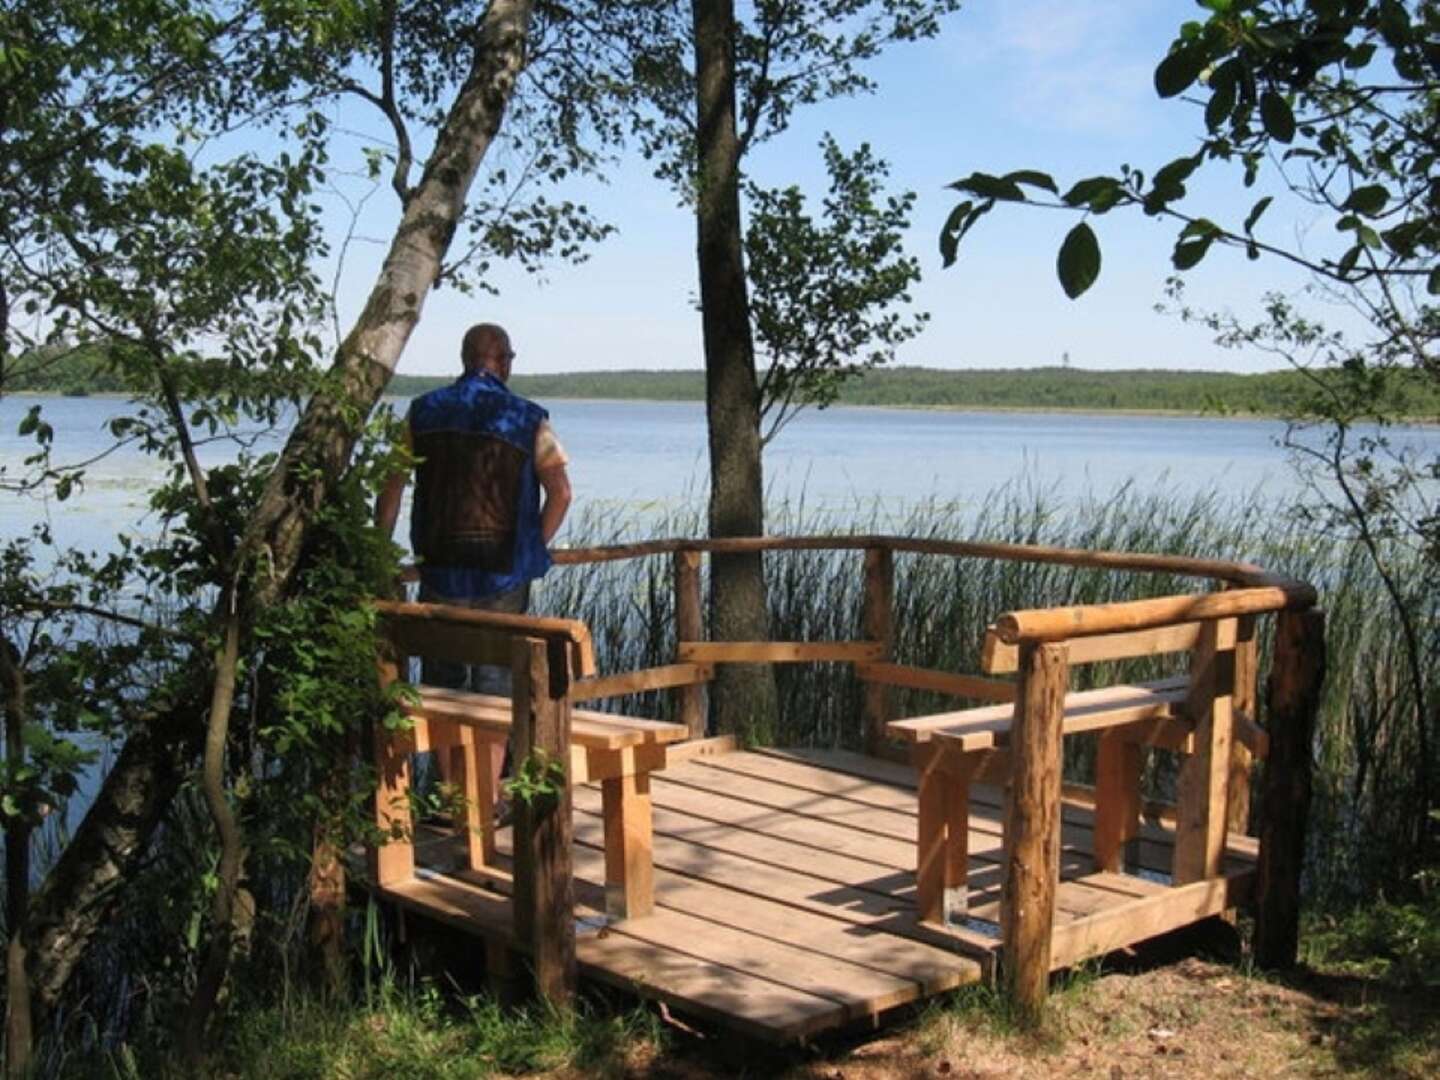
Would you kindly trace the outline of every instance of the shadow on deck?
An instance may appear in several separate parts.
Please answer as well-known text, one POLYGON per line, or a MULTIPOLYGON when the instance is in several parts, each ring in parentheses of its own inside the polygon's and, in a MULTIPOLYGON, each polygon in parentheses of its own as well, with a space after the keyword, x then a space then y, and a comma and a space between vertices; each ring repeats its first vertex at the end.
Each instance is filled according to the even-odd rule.
MULTIPOLYGON (((770 1042, 791 1042, 841 1027, 875 1026, 893 1008, 993 977, 1001 948, 998 922, 1003 871, 999 790, 978 787, 971 802, 968 875, 969 919, 948 929, 917 920, 915 877, 917 810, 914 770, 891 762, 839 751, 798 750, 720 753, 692 758, 652 774, 656 909, 649 915, 606 925, 603 807, 597 784, 574 788, 574 866, 577 957, 581 974, 770 1042)), ((1151 822, 1129 846, 1124 874, 1096 870, 1089 808, 1068 802, 1063 807, 1060 871, 1051 966, 1058 969, 1206 918, 1246 901, 1254 879, 1255 841, 1232 835, 1222 878, 1178 888, 1168 887, 1174 832, 1151 822)), ((411 911, 513 948, 509 830, 500 831, 496 869, 469 870, 465 836, 431 830, 416 838, 416 877, 381 888, 380 895, 411 911)))

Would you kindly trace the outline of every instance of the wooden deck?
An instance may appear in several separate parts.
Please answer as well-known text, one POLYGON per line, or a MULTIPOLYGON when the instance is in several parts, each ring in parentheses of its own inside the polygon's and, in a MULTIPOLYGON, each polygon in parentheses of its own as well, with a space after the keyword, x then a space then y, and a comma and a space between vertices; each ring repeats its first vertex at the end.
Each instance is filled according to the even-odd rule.
MULTIPOLYGON (((912 768, 840 751, 762 751, 697 756, 652 775, 656 912, 605 927, 601 794, 594 784, 574 790, 577 951, 582 975, 664 1001, 674 1010, 721 1023, 767 1041, 791 1042, 837 1027, 876 1024, 886 1011, 993 975, 999 952, 999 893, 1002 874, 998 791, 979 788, 972 799, 969 846, 970 919, 962 926, 940 930, 915 918, 916 792, 912 768)), ((1204 918, 1245 901, 1254 875, 1254 842, 1232 837, 1223 879, 1169 888, 1171 832, 1148 823, 1131 851, 1135 873, 1102 873, 1094 869, 1089 809, 1067 802, 1063 811, 1061 869, 1052 964, 1056 969, 1204 918)), ((416 843, 417 877, 380 889, 381 895, 412 911, 497 941, 511 942, 510 878, 504 871, 478 873, 465 869, 465 838, 452 833, 416 843)), ((505 829, 497 840, 502 855, 509 852, 510 836, 505 829)))

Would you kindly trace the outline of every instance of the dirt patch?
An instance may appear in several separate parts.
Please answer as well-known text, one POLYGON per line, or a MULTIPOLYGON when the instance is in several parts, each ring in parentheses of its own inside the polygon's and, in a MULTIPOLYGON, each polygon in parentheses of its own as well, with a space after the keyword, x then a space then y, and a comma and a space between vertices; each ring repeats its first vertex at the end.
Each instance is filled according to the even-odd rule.
POLYGON ((1049 1020, 1038 1034, 1022 1034, 1008 1021, 998 996, 974 989, 936 1005, 881 1037, 788 1055, 774 1055, 715 1032, 701 1039, 681 1031, 669 1053, 633 1055, 622 1072, 627 1076, 689 1080, 743 1076, 819 1080, 874 1080, 915 1077, 981 1080, 1004 1077, 1156 1078, 1361 1076, 1415 1078, 1440 1076, 1440 992, 1431 989, 1402 989, 1340 973, 1304 972, 1283 981, 1254 977, 1229 964, 1189 959, 1142 971, 1080 975, 1054 995, 1049 1020))

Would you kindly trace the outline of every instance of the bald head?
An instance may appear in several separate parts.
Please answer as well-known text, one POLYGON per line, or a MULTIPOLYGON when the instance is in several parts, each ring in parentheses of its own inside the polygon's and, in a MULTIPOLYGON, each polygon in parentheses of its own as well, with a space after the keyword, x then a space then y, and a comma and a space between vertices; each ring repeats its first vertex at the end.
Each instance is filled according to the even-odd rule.
POLYGON ((508 380, 514 355, 507 332, 497 324, 483 323, 471 327, 466 333, 462 341, 461 357, 464 370, 468 375, 487 370, 503 381, 508 380))

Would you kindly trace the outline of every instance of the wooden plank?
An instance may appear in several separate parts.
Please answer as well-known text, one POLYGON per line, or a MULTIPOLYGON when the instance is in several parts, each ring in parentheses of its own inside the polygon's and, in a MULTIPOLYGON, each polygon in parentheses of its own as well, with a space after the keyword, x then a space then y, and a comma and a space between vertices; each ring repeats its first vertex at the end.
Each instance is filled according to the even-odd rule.
MULTIPOLYGON (((914 920, 913 875, 903 870, 877 876, 873 866, 868 876, 844 855, 815 856, 813 850, 794 843, 669 811, 657 804, 654 813, 654 858, 660 883, 671 873, 714 884, 746 895, 760 897, 857 926, 879 929, 907 938, 953 948, 960 947, 989 970, 999 943, 994 939, 959 928, 938 931, 924 928, 914 920)), ((604 841, 598 791, 581 787, 575 793, 577 839, 598 847, 604 841)))
POLYGON ((1219 914, 1247 901, 1252 878, 1247 875, 1207 880, 1164 890, 1159 894, 1121 904, 1092 916, 1056 927, 1052 940, 1052 970, 1068 967, 1219 914))
MULTIPOLYGON (((866 548, 864 555, 864 573, 861 617, 864 636, 882 647, 878 659, 889 660, 893 655, 894 564, 892 552, 886 548, 866 548)), ((885 726, 892 717, 891 695, 885 685, 870 680, 864 687, 862 709, 866 746, 872 753, 886 742, 885 726)))
POLYGON ((862 1019, 874 1020, 882 1011, 915 1000, 919 989, 913 982, 786 943, 758 937, 673 910, 663 910, 652 917, 611 927, 609 936, 622 936, 655 947, 657 953, 686 955, 717 968, 711 985, 694 987, 692 994, 710 1003, 726 993, 738 973, 820 999, 803 1017, 784 1021, 757 1011, 753 1003, 745 1002, 744 1011, 770 1025, 782 1040, 798 1039, 819 1030, 862 1019))
MULTIPOLYGON (((694 550, 676 551, 673 557, 673 574, 675 598, 675 625, 677 641, 699 641, 705 637, 703 600, 701 586, 701 553, 694 550)), ((699 686, 686 686, 679 691, 677 717, 694 739, 704 738, 707 729, 706 710, 704 690, 699 686)), ((707 677, 714 677, 712 667, 707 677)))
POLYGON ((494 864, 495 852, 495 816, 496 796, 489 743, 475 738, 473 732, 462 732, 462 787, 464 802, 468 866, 477 871, 494 864))
MULTIPOLYGON (((497 738, 507 737, 510 731, 512 706, 510 698, 419 684, 419 704, 407 707, 407 712, 414 716, 468 726, 497 738)), ((649 742, 672 742, 684 739, 688 733, 683 726, 666 722, 582 709, 571 709, 571 737, 573 742, 589 749, 613 750, 649 742)))
POLYGON ((1059 548, 1051 546, 876 535, 846 534, 840 535, 795 537, 678 538, 629 544, 560 550, 553 553, 556 564, 572 565, 629 559, 687 549, 716 553, 748 553, 786 550, 860 550, 871 547, 884 547, 893 551, 972 558, 1106 568, 1116 570, 1167 573, 1259 586, 1272 586, 1281 591, 1292 607, 1303 608, 1315 603, 1315 590, 1305 584, 1245 563, 1171 555, 1059 548))
POLYGON ((885 662, 862 662, 855 665, 856 674, 862 681, 922 690, 976 700, 999 702, 1014 702, 1015 686, 1011 681, 986 678, 970 674, 946 672, 885 662))
POLYGON ((663 689, 694 686, 713 679, 714 673, 713 665, 684 663, 677 663, 604 676, 576 680, 572 685, 570 700, 576 703, 663 689))
MULTIPOLYGON (((887 933, 878 927, 858 925, 826 913, 806 910, 765 897, 733 890, 712 882, 667 872, 656 879, 656 902, 659 909, 680 911, 767 941, 778 941, 912 982, 926 996, 980 978, 980 966, 947 950, 887 933)), ((583 814, 576 831, 575 871, 579 881, 603 881, 604 855, 586 842, 588 834, 583 814)))
POLYGON ((693 739, 667 746, 667 762, 672 765, 679 764, 693 759, 720 757, 736 752, 739 747, 738 739, 733 733, 701 739, 693 739))
POLYGON ((919 778, 915 858, 916 888, 916 916, 923 922, 941 924, 945 923, 943 906, 946 872, 947 821, 946 806, 946 779, 943 767, 943 754, 928 746, 917 745, 915 757, 916 770, 919 778))
POLYGON ((1234 739, 1231 746, 1226 817, 1228 831, 1242 833, 1248 832, 1251 806, 1251 778, 1253 762, 1256 758, 1264 759, 1269 749, 1263 729, 1256 722, 1258 698, 1259 654, 1256 617, 1246 616, 1237 621, 1237 639, 1234 652, 1234 690, 1232 710, 1234 717, 1234 739))
POLYGON ((1182 759, 1177 789, 1177 824, 1173 879, 1178 886, 1222 875, 1226 833, 1227 795, 1231 753, 1236 627, 1234 619, 1208 621, 1192 655, 1189 696, 1184 710, 1195 725, 1196 751, 1182 759))
POLYGON ((1264 774, 1257 887, 1255 957, 1263 969, 1289 968, 1295 964, 1298 947, 1301 876, 1305 849, 1305 836, 1311 800, 1312 739, 1326 670, 1325 615, 1318 610, 1285 614, 1276 620, 1273 666, 1269 683, 1268 708, 1270 754, 1264 774))
MULTIPOLYGON (((1176 705, 1185 700, 1185 679, 1174 678, 1133 684, 1124 684, 1066 694, 1063 701, 1065 734, 1076 734, 1165 715, 1176 705)), ((888 726, 892 734, 908 741, 922 742, 944 732, 957 746, 966 750, 989 749, 1003 744, 1016 707, 1011 704, 997 704, 894 721, 888 726)))
MULTIPOLYGON (((1069 640, 1072 665, 1166 654, 1187 651, 1194 647, 1202 626, 1201 622, 1185 622, 1151 629, 1074 638, 1069 640)), ((982 651, 982 670, 990 674, 1013 673, 1018 667, 1018 647, 1002 640, 994 626, 987 629, 982 651)))
POLYGON ((515 801, 515 936, 531 954, 539 995, 556 1006, 570 1003, 576 988, 576 968, 573 883, 570 858, 572 842, 571 786, 568 777, 570 726, 567 669, 554 670, 550 646, 543 640, 522 637, 514 642, 514 748, 515 772, 531 769, 541 772, 558 767, 561 774, 551 788, 515 801))
POLYGON ((1000 915, 1003 941, 1003 964, 1008 992, 1023 1017, 1037 1020, 1048 992, 1052 932, 1059 879, 1061 730, 1068 677, 1066 645, 1025 643, 1021 648, 1018 699, 1015 708, 1012 763, 1013 780, 1007 791, 1004 834, 1006 843, 1004 883, 1000 915))
MULTIPOLYGON (((411 775, 410 758, 415 746, 414 731, 390 731, 377 721, 372 731, 377 783, 374 805, 375 821, 379 834, 386 841, 369 849, 370 876, 377 885, 387 885, 409 879, 414 873, 413 832, 409 799, 411 775)), ((399 676, 394 654, 386 649, 379 658, 377 675, 383 689, 392 685, 399 676)))
POLYGON ((1188 621, 1226 619, 1242 615, 1309 608, 1316 600, 1315 590, 1305 583, 1287 580, 1273 585, 1263 585, 1197 595, 1154 598, 1115 603, 1041 609, 1006 613, 996 618, 995 629, 1000 639, 1008 643, 1027 641, 1072 641, 1079 637, 1154 628, 1188 621))
MULTIPOLYGON (((747 766, 748 757, 811 770, 810 780, 802 772, 783 778, 794 786, 829 793, 830 780, 818 780, 814 777, 848 777, 911 792, 916 782, 913 768, 847 751, 802 749, 759 750, 714 763, 716 767, 749 771, 756 769, 769 772, 769 766, 747 766)), ((1072 848, 1090 851, 1094 801, 1093 789, 1078 785, 1062 785, 1067 802, 1062 806, 1062 849, 1069 855, 1072 848)), ((1137 865, 1148 870, 1169 873, 1171 866, 1171 833, 1142 820, 1137 865)), ((997 829, 1002 798, 996 789, 976 786, 971 793, 971 832, 990 832, 997 829)), ((836 793, 865 804, 873 801, 870 794, 862 788, 836 793)), ((1231 853, 1243 856, 1247 853, 1246 838, 1230 836, 1231 853)), ((1161 804, 1145 803, 1149 815, 1161 804)), ((1009 756, 1003 751, 994 751, 992 757, 1009 756)), ((771 779, 782 778, 772 773, 771 779)))
MULTIPOLYGON (((635 773, 632 765, 626 774, 604 780, 602 786, 602 808, 605 837, 605 912, 612 919, 633 919, 648 915, 654 910, 654 881, 652 857, 652 810, 649 773, 635 773)), ((619 752, 634 757, 634 750, 619 752)))
POLYGON ((424 620, 401 618, 382 619, 382 630, 399 651, 406 655, 467 664, 485 664, 508 668, 510 663, 512 634, 501 629, 450 622, 442 619, 424 620))
POLYGON ((857 641, 811 642, 703 642, 681 641, 676 652, 682 661, 711 664, 718 663, 766 663, 850 662, 883 659, 883 646, 874 642, 857 641))
POLYGON ((1140 824, 1142 752, 1139 746, 1125 738, 1119 729, 1101 732, 1097 748, 1095 793, 1094 852, 1097 866, 1106 871, 1117 872, 1123 869, 1126 845, 1138 837, 1140 824))

